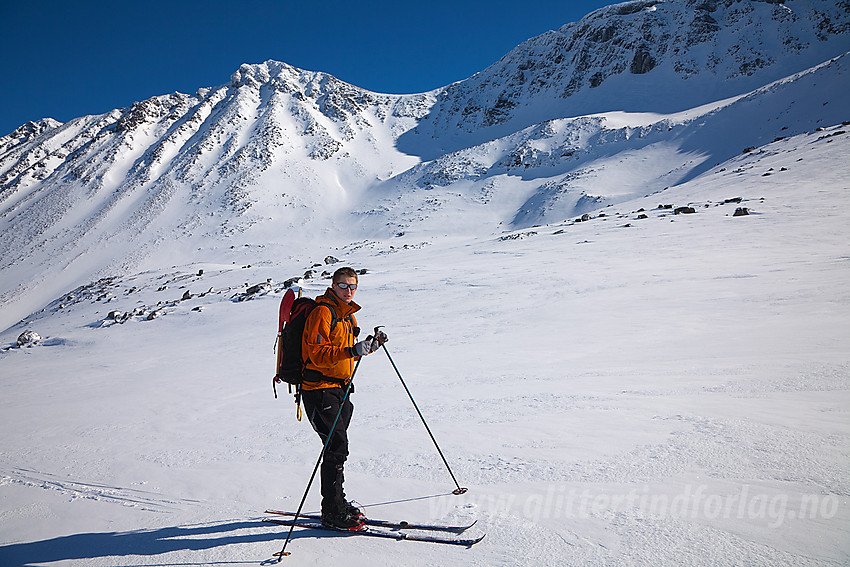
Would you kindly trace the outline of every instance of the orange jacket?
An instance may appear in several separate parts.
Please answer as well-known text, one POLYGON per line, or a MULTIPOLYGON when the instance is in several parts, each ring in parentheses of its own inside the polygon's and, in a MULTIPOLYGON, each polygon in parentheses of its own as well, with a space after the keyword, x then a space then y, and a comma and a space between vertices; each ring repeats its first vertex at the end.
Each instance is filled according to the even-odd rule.
MULTIPOLYGON (((315 370, 327 377, 346 382, 350 380, 357 359, 351 357, 349 348, 354 345, 355 339, 353 330, 357 323, 353 315, 361 307, 353 302, 347 304, 340 300, 329 287, 323 296, 316 297, 317 303, 327 305, 333 310, 338 320, 331 332, 332 316, 328 308, 320 305, 313 309, 306 320, 302 343, 302 359, 306 361, 305 370, 315 370)), ((305 380, 301 387, 306 390, 339 387, 340 381, 313 381, 305 380)))

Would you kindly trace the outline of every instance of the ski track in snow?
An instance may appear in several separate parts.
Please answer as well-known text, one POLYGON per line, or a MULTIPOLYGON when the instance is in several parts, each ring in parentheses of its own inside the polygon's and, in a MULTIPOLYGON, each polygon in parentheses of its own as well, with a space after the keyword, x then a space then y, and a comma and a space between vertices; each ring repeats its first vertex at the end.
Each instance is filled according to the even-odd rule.
POLYGON ((157 512, 167 512, 198 505, 198 501, 187 499, 170 499, 157 493, 138 489, 117 487, 94 483, 79 482, 61 478, 53 474, 23 469, 0 471, 0 486, 8 484, 15 484, 32 488, 40 488, 54 491, 73 500, 79 498, 102 502, 114 503, 146 511, 157 512))

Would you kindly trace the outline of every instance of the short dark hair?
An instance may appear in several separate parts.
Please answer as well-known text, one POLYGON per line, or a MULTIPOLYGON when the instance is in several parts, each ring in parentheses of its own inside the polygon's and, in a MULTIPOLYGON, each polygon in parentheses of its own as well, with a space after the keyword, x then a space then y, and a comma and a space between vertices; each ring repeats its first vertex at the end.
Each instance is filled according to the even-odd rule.
POLYGON ((357 283, 358 280, 358 276, 356 271, 350 267, 343 267, 336 270, 333 275, 332 280, 333 283, 337 283, 341 277, 353 277, 357 283))

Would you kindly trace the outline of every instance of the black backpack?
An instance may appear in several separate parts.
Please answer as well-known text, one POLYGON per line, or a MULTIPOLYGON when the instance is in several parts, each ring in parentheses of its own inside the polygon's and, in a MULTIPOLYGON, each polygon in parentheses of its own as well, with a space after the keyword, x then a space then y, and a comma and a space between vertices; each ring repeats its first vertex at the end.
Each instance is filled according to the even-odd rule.
MULTIPOLYGON (((281 306, 277 344, 277 371, 273 381, 273 391, 277 399, 276 383, 285 381, 289 386, 289 393, 295 386, 295 402, 297 406, 297 417, 301 420, 300 395, 301 385, 304 381, 304 372, 307 361, 302 359, 302 346, 304 329, 308 315, 317 307, 325 307, 331 312, 331 334, 339 321, 333 308, 329 304, 319 302, 307 297, 300 297, 294 300, 294 293, 289 289, 282 300, 281 306)), ((345 318, 351 322, 351 316, 345 318)), ((354 329, 355 337, 358 329, 354 329)))
MULTIPOLYGON (((303 381, 303 373, 306 361, 302 360, 302 345, 304 329, 307 317, 318 304, 314 299, 302 297, 295 300, 292 305, 288 321, 284 324, 281 334, 279 347, 282 351, 276 377, 290 385, 290 393, 293 386, 299 387, 303 381)), ((336 323, 335 315, 332 325, 336 323)))

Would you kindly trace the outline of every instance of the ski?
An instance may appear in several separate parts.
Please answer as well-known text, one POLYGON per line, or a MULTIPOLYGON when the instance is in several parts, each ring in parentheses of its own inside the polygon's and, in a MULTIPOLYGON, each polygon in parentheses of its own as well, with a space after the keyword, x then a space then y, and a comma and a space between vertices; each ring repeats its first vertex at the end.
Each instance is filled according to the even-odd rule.
MULTIPOLYGON (((363 518, 365 525, 393 529, 423 530, 432 531, 441 531, 459 534, 465 531, 475 525, 475 521, 466 525, 417 524, 404 521, 396 522, 391 521, 367 518, 363 518)), ((265 513, 291 517, 295 516, 295 512, 268 509, 265 513)), ((321 516, 318 514, 302 513, 298 517, 313 520, 320 520, 321 516)))
MULTIPOLYGON (((464 546, 469 547, 481 541, 485 535, 476 538, 463 538, 443 537, 436 535, 423 535, 391 530, 365 524, 355 529, 347 529, 328 527, 314 520, 298 520, 294 526, 298 527, 322 530, 354 535, 360 535, 392 539, 435 543, 464 546)), ((287 526, 293 525, 291 520, 272 518, 263 518, 264 522, 287 526)))

